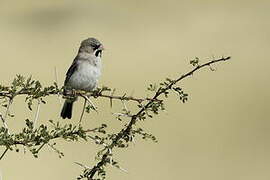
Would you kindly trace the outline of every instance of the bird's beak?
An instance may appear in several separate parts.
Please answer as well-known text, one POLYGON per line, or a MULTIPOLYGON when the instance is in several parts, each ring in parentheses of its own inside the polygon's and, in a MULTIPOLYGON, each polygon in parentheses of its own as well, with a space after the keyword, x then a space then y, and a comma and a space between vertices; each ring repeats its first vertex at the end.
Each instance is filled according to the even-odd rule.
POLYGON ((101 50, 105 50, 104 46, 103 45, 99 45, 101 46, 97 49, 101 50))

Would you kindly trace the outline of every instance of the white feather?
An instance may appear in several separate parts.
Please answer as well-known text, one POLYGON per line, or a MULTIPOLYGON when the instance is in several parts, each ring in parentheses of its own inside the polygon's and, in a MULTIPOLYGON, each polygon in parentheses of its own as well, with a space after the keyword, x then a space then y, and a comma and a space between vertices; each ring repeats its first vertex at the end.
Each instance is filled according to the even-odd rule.
POLYGON ((94 89, 97 86, 98 80, 101 74, 101 61, 99 57, 95 57, 93 58, 89 58, 89 60, 82 60, 78 62, 78 66, 77 68, 70 78, 68 83, 72 88, 81 90, 90 91, 94 89))

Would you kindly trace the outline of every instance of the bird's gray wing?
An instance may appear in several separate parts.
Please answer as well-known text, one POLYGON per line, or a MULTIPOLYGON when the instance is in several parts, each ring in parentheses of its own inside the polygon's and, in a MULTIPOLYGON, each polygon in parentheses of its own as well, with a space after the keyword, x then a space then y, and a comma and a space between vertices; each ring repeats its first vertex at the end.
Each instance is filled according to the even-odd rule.
POLYGON ((69 80, 73 73, 77 70, 78 66, 78 64, 77 57, 76 57, 73 62, 69 69, 68 70, 66 74, 66 78, 64 84, 66 86, 69 80))

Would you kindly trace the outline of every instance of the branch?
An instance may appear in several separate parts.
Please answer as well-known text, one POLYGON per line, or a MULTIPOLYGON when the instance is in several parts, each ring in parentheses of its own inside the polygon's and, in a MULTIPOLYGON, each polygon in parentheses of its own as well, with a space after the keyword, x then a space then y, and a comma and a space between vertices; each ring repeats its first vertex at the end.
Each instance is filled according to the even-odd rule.
MULTIPOLYGON (((88 129, 84 130, 81 125, 76 126, 71 124, 60 125, 60 122, 54 123, 51 119, 50 122, 53 126, 53 128, 49 129, 48 126, 42 124, 37 128, 34 127, 34 123, 29 120, 26 120, 26 127, 20 133, 14 134, 9 134, 5 128, 0 128, 0 146, 5 146, 9 150, 13 150, 15 146, 17 153, 19 150, 16 145, 21 145, 28 148, 30 152, 35 156, 33 157, 38 157, 39 151, 47 144, 53 140, 61 138, 61 139, 69 141, 77 141, 81 139, 86 141, 89 139, 94 140, 95 143, 99 145, 98 140, 100 140, 100 137, 96 135, 94 138, 90 137, 88 133, 99 133, 104 134, 106 133, 105 128, 107 127, 104 123, 99 127, 92 129, 88 129)), ((59 155, 60 158, 64 154, 58 150, 56 151, 59 155)), ((4 155, 7 151, 6 149, 0 159, 1 160, 4 155)))
POLYGON ((37 108, 34 121, 33 126, 35 127, 36 124, 39 117, 40 107, 40 105, 41 103, 39 98, 38 101, 37 108))
POLYGON ((98 97, 102 97, 111 99, 115 99, 123 101, 123 100, 126 101, 135 101, 139 103, 141 103, 145 101, 160 101, 162 100, 147 98, 137 98, 129 96, 124 96, 126 95, 122 96, 117 96, 107 95, 101 94, 99 95, 98 96, 98 97))
MULTIPOLYGON (((3 123, 3 125, 8 135, 10 135, 10 133, 6 120, 7 122, 8 113, 9 115, 9 110, 13 100, 13 96, 12 98, 9 98, 7 107, 6 108, 5 116, 3 117, 1 113, 0 112, 0 117, 3 123)), ((1 161, 2 159, 8 151, 9 149, 6 147, 5 151, 3 152, 0 158, 1 161)))
MULTIPOLYGON (((107 98, 111 100, 114 99, 112 100, 130 101, 134 101, 140 103, 144 102, 145 101, 161 101, 157 99, 154 99, 156 100, 149 98, 138 98, 130 96, 126 96, 126 94, 125 94, 122 96, 109 95, 103 94, 103 91, 110 91, 110 89, 103 90, 102 88, 98 88, 98 89, 92 92, 78 91, 77 95, 82 97, 85 98, 85 96, 99 98, 97 97, 107 98)), ((63 88, 59 89, 54 89, 50 91, 46 92, 40 92, 42 95, 39 96, 42 97, 49 95, 64 95, 62 90, 63 88)), ((32 96, 33 94, 32 89, 24 89, 15 94, 18 95, 25 95, 32 96)), ((8 90, 2 91, 4 90, 0 91, 0 97, 6 97, 10 98, 12 96, 10 91, 8 90)), ((5 87, 8 89, 11 87, 5 87)), ((34 97, 37 98, 39 97, 34 97)))
POLYGON ((3 125, 7 130, 8 128, 8 126, 4 118, 0 112, 0 118, 2 121, 3 125))
MULTIPOLYGON (((122 169, 120 165, 113 158, 112 150, 116 148, 123 148, 128 147, 129 142, 134 142, 135 134, 141 135, 143 139, 152 139, 153 141, 157 141, 154 135, 145 132, 140 128, 136 129, 135 126, 137 121, 146 119, 148 117, 152 118, 154 114, 158 114, 160 110, 164 110, 164 102, 163 97, 167 98, 170 91, 175 92, 184 103, 187 99, 187 95, 176 84, 203 68, 208 67, 212 70, 211 65, 223 61, 231 59, 230 57, 223 57, 200 65, 198 57, 189 62, 195 67, 192 70, 173 80, 168 78, 157 87, 152 85, 147 89, 154 92, 152 98, 138 98, 124 95, 122 96, 118 96, 114 95, 115 89, 112 90, 106 87, 98 88, 92 92, 76 91, 76 96, 84 97, 85 103, 88 102, 94 110, 95 108, 94 104, 90 101, 88 97, 101 98, 108 98, 112 107, 112 100, 120 100, 123 105, 122 113, 116 113, 120 117, 117 119, 121 120, 120 116, 131 118, 125 126, 120 132, 113 134, 107 134, 104 129, 106 125, 93 129, 84 130, 81 125, 75 126, 71 124, 60 125, 60 122, 55 123, 51 120, 49 120, 53 125, 54 128, 50 129, 45 125, 41 125, 37 128, 34 127, 39 117, 40 103, 46 103, 42 98, 52 95, 63 95, 68 98, 72 95, 64 95, 63 90, 63 87, 59 89, 57 83, 57 77, 53 86, 46 87, 42 87, 39 81, 32 80, 31 77, 27 79, 19 75, 15 78, 10 87, 0 86, 0 99, 4 99, 4 104, 3 106, 7 108, 4 117, 0 113, 0 118, 3 123, 3 127, 0 127, 0 146, 6 147, 6 150, 0 158, 0 161, 7 151, 8 150, 13 150, 13 146, 17 149, 16 145, 21 145, 28 148, 35 157, 37 157, 38 152, 46 145, 50 146, 53 150, 59 154, 59 158, 63 153, 54 147, 55 143, 50 145, 51 140, 60 138, 71 141, 77 141, 81 139, 87 140, 90 139, 94 140, 96 144, 104 146, 102 150, 98 152, 97 156, 98 162, 92 168, 85 166, 83 174, 78 179, 86 178, 89 180, 93 180, 94 176, 96 175, 103 178, 105 177, 105 165, 109 164, 120 169, 122 169), (26 120, 26 127, 19 133, 10 134, 7 127, 6 119, 9 114, 9 107, 15 97, 21 95, 26 95, 26 101, 30 110, 33 103, 37 99, 38 103, 34 121, 26 120), (137 112, 133 114, 126 106, 125 101, 131 101, 136 102, 139 108, 137 112), (106 136, 92 136, 88 134, 90 132, 106 134, 106 136)), ((80 120, 82 120, 84 111, 88 109, 84 107, 80 120)))
POLYGON ((150 99, 146 105, 142 106, 140 110, 135 114, 131 116, 131 119, 127 126, 118 133, 117 133, 116 137, 112 140, 111 144, 107 146, 104 150, 107 149, 106 153, 103 154, 101 159, 92 169, 88 169, 88 171, 85 171, 84 175, 81 176, 80 179, 85 178, 89 179, 87 180, 92 180, 95 174, 101 170, 102 170, 103 165, 104 167, 108 162, 108 157, 111 156, 111 152, 113 148, 117 147, 119 142, 123 139, 127 141, 128 141, 130 133, 132 129, 132 126, 135 125, 138 119, 141 119, 141 116, 146 113, 144 112, 153 105, 154 101, 163 94, 167 94, 165 93, 172 88, 175 84, 188 77, 192 75, 197 71, 203 68, 222 61, 226 61, 232 58, 230 57, 222 57, 222 58, 210 61, 204 64, 200 65, 197 63, 195 68, 179 77, 179 78, 175 80, 171 80, 169 84, 168 84, 164 87, 159 88, 156 92, 154 96, 150 99))
MULTIPOLYGON (((49 131, 47 135, 49 138, 45 140, 41 135, 37 135, 38 131, 44 131, 39 129, 40 127, 35 130, 29 134, 28 135, 28 136, 32 135, 32 139, 25 139, 20 136, 22 135, 20 134, 16 134, 8 135, 11 137, 7 137, 7 140, 3 139, 1 141, 0 146, 4 146, 8 145, 9 147, 12 146, 17 145, 30 146, 28 145, 34 146, 41 145, 39 144, 45 143, 45 144, 52 140, 60 138, 66 139, 67 140, 72 139, 78 137, 85 139, 86 138, 86 134, 92 132, 98 132, 99 130, 105 128, 103 127, 99 127, 97 128, 84 130, 79 126, 78 130, 74 130, 76 129, 76 126, 75 126, 71 128, 68 127, 64 128, 57 127, 54 129, 50 131, 54 133, 51 136, 49 131), (68 130, 66 131, 62 130, 64 129, 68 130), (20 138, 19 137, 22 139, 17 139, 15 138, 20 138), (42 138, 43 139, 38 139, 38 138, 42 138)), ((48 128, 43 125, 41 125, 42 129, 46 129, 48 128)))

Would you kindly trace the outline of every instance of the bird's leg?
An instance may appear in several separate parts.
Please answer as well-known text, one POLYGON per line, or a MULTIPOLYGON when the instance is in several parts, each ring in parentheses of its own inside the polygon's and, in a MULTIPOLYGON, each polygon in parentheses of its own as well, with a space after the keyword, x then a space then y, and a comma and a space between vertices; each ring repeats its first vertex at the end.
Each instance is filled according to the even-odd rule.
POLYGON ((63 93, 64 98, 67 99, 73 100, 77 98, 77 96, 79 93, 74 89, 65 89, 63 93))

